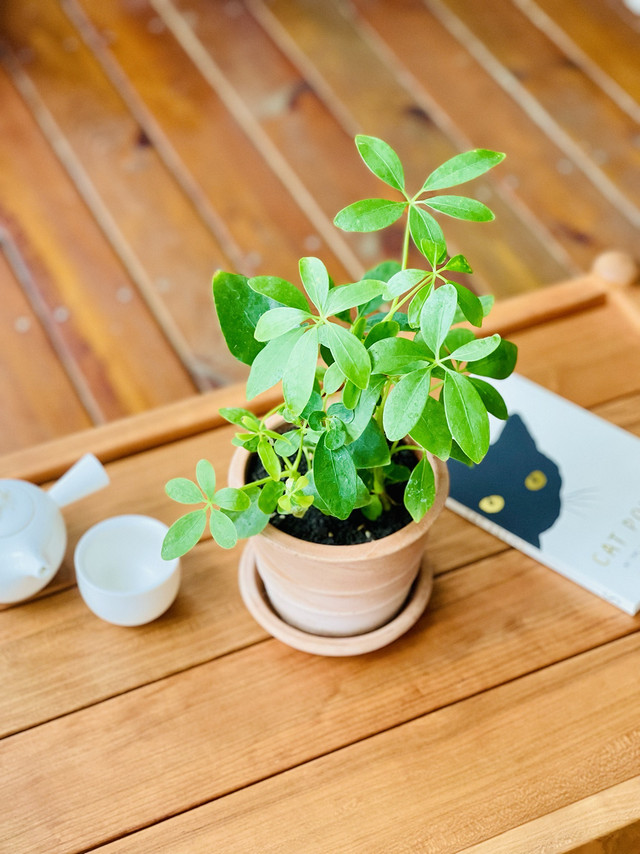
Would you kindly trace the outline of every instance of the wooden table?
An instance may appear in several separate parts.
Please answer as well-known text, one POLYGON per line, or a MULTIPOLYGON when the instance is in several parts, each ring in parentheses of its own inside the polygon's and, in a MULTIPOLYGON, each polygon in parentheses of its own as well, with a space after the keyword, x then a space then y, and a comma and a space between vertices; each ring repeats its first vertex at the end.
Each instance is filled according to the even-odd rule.
MULTIPOLYGON (((0 784, 2 811, 0 851, 10 854, 180 852, 323 852, 460 852, 480 854, 633 852, 640 849, 640 622, 447 511, 433 530, 429 552, 438 572, 431 606, 412 631, 385 649, 358 658, 328 659, 297 652, 266 636, 243 607, 235 582, 239 551, 223 552, 209 539, 183 560, 184 582, 177 601, 162 619, 131 630, 104 623, 87 610, 72 580, 71 553, 80 534, 92 523, 119 512, 146 513, 170 522, 177 513, 162 491, 168 477, 192 472, 197 458, 208 455, 222 472, 229 460, 231 428, 217 418, 218 406, 243 401, 237 386, 1 458, 0 475, 47 481, 88 449, 107 462, 112 483, 106 490, 66 509, 70 549, 60 574, 38 599, 0 613, 0 784)), ((640 433, 640 325, 635 291, 592 275, 499 305, 494 323, 520 345, 520 372, 634 432, 640 433)), ((630 275, 599 260, 599 272, 622 280, 630 275)))

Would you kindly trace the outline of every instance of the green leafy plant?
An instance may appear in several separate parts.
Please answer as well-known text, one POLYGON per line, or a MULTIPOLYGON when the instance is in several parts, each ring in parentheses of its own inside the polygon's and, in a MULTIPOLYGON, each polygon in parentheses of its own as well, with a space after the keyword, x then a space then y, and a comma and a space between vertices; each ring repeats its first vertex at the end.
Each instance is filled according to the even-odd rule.
POLYGON ((336 215, 334 223, 344 231, 367 232, 383 229, 406 216, 401 260, 383 262, 358 281, 336 286, 321 259, 303 256, 298 263, 302 289, 277 276, 248 277, 219 270, 213 278, 214 301, 223 333, 231 353, 251 367, 247 383, 247 400, 282 382, 283 402, 261 418, 242 408, 220 409, 222 416, 239 428, 232 442, 258 455, 267 475, 240 488, 217 490, 212 464, 202 460, 196 466, 196 482, 180 477, 167 482, 166 493, 181 504, 202 505, 175 521, 164 540, 163 557, 182 555, 198 542, 208 522, 213 538, 224 548, 263 529, 274 512, 302 516, 312 505, 325 514, 345 520, 356 507, 373 520, 390 508, 389 484, 405 480, 404 504, 417 522, 435 501, 435 477, 426 452, 446 461, 450 456, 468 464, 481 462, 489 447, 489 413, 505 420, 508 411, 497 389, 485 379, 504 379, 515 369, 516 346, 497 335, 477 338, 471 327, 480 327, 494 299, 477 295, 451 276, 473 272, 464 255, 449 256, 443 231, 433 213, 478 222, 493 220, 493 213, 482 202, 460 195, 443 195, 439 192, 479 177, 498 164, 505 155, 482 149, 462 153, 433 170, 415 196, 406 192, 403 166, 396 152, 383 140, 360 134, 355 141, 362 160, 374 174, 403 198, 365 199, 349 205, 336 215), (417 452, 420 461, 410 470, 393 460, 405 448, 417 452), (277 415, 287 424, 284 433, 272 430, 268 418, 277 415), (409 266, 411 243, 418 249, 421 266, 409 266))

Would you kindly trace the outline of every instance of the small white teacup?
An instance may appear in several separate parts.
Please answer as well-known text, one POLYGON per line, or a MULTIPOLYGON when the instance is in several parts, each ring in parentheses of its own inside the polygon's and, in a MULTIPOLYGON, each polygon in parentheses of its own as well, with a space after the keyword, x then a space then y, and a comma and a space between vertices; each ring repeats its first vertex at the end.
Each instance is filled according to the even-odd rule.
POLYGON ((108 622, 124 626, 136 626, 150 622, 165 612, 176 598, 180 583, 180 559, 166 561, 161 558, 161 546, 168 527, 157 519, 140 515, 123 515, 109 518, 96 524, 85 532, 76 546, 74 558, 78 588, 86 604, 99 617, 108 622))

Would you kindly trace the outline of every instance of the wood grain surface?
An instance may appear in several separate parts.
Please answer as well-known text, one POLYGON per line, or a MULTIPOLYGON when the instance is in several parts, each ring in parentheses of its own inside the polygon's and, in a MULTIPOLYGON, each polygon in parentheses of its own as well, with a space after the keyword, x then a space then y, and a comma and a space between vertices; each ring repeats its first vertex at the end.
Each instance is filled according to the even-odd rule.
POLYGON ((297 262, 302 255, 321 254, 337 281, 348 281, 400 248, 397 228, 381 236, 343 234, 331 222, 342 206, 383 189, 358 158, 352 138, 358 131, 382 136, 397 148, 416 187, 437 163, 469 147, 491 147, 508 153, 502 167, 474 184, 473 191, 496 211, 496 222, 479 226, 448 220, 452 250, 465 252, 475 269, 474 288, 501 298, 531 292, 589 269, 595 256, 610 248, 637 256, 640 144, 639 21, 621 0, 498 1, 470 4, 456 0, 218 0, 51 0, 5 0, 0 11, 0 284, 5 295, 0 357, 3 397, 0 449, 5 452, 154 407, 246 379, 247 369, 227 353, 212 305, 210 279, 218 267, 297 279, 297 262))

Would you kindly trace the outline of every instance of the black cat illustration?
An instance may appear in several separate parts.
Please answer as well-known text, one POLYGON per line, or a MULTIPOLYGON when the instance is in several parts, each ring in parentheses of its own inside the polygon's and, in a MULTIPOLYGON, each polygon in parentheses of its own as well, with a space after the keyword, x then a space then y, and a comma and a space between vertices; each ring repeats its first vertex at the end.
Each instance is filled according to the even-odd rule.
POLYGON ((541 546, 539 535, 550 528, 559 517, 561 508, 560 492, 562 480, 558 465, 538 449, 523 420, 518 414, 512 414, 506 423, 497 441, 491 446, 487 455, 481 463, 470 467, 453 460, 449 460, 450 486, 451 497, 494 522, 513 534, 537 547, 541 546))

